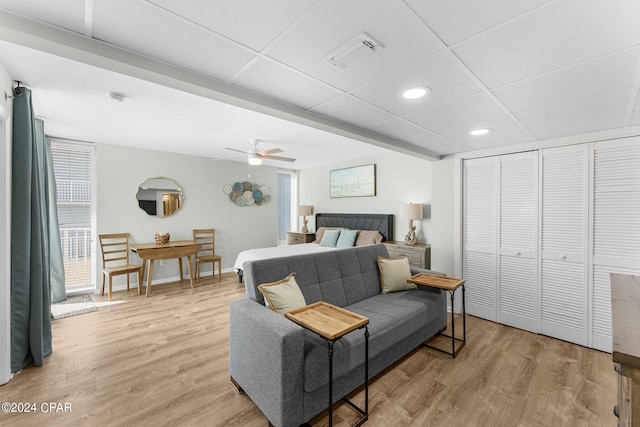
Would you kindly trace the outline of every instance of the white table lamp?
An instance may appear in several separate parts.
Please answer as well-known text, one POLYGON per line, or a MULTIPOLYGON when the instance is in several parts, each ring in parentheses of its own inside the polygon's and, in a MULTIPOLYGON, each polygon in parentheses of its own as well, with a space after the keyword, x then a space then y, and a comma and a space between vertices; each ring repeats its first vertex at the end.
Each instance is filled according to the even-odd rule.
POLYGON ((298 215, 304 217, 302 231, 302 233, 309 233, 308 226, 307 228, 308 221, 306 217, 312 215, 313 213, 313 206, 307 205, 301 205, 299 206, 298 207, 298 215))
POLYGON ((405 238, 405 244, 410 245, 415 245, 417 242, 417 237, 415 232, 416 228, 413 224, 413 220, 418 220, 423 219, 423 204, 418 204, 409 203, 403 205, 402 210, 402 217, 409 220, 409 230, 405 238))

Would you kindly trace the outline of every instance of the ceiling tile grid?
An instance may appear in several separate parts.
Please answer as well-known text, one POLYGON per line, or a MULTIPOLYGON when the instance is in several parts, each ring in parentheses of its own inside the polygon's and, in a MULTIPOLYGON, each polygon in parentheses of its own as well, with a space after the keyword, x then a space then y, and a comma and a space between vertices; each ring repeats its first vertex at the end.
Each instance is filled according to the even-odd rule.
POLYGON ((346 2, 339 0, 324 0, 315 3, 308 13, 303 16, 288 33, 270 48, 268 55, 273 58, 314 77, 345 91, 352 90, 433 53, 437 52, 438 47, 394 3, 386 0, 353 0, 346 2), (331 64, 324 57, 362 32, 366 33, 383 46, 375 49, 373 54, 348 64, 345 68, 331 64))
MULTIPOLYGON (((640 0, 488 0, 481 2, 462 0, 323 0, 270 0, 195 0, 187 2, 168 0, 19 0, 0 0, 0 9, 84 35, 109 44, 278 101, 304 111, 383 136, 442 154, 500 146, 639 125, 640 51, 640 0), (330 63, 324 56, 363 31, 382 45, 369 54, 340 67, 330 63), (414 86, 427 86, 431 91, 425 99, 403 100, 401 91, 414 86), (481 137, 471 137, 470 129, 487 127, 492 131, 481 137)), ((68 81, 64 76, 44 76, 20 64, 21 55, 0 54, 0 61, 18 78, 44 92, 39 107, 46 112, 56 111, 56 119, 71 124, 72 110, 65 119, 61 98, 68 81)), ((206 147, 216 153, 233 143, 244 150, 246 134, 228 120, 213 132, 219 136, 202 144, 203 137, 213 131, 207 127, 181 131, 184 139, 180 146, 206 147)), ((68 86, 67 97, 76 97, 86 110, 101 111, 101 98, 108 84, 132 87, 107 72, 98 86, 82 85, 92 96, 68 86)), ((143 118, 152 124, 144 130, 163 147, 171 145, 172 129, 163 129, 164 114, 148 112, 143 118)), ((187 113, 201 102, 177 103, 149 95, 175 118, 187 113)), ((248 117, 228 106, 235 117, 248 117)), ((114 120, 113 113, 105 109, 105 119, 114 120)))
POLYGON ((273 60, 260 58, 242 71, 232 80, 233 84, 282 101, 306 110, 323 103, 344 93, 343 92, 309 77, 295 70, 283 66, 273 60))
POLYGON ((227 40, 202 27, 193 24, 146 2, 123 0, 94 0, 93 34, 95 38, 131 51, 217 79, 225 81, 229 79, 255 56, 251 51, 227 40))
POLYGON ((394 115, 373 105, 363 101, 349 94, 344 94, 334 98, 311 109, 312 112, 330 117, 334 119, 345 121, 364 128, 368 127, 375 123, 393 118, 394 115))
POLYGON ((48 23, 81 34, 85 34, 85 0, 0 0, 0 7, 31 19, 48 23))
POLYGON ((170 0, 147 0, 151 3, 174 13, 189 20, 250 48, 256 51, 261 51, 296 20, 313 4, 316 0, 280 0, 256 1, 200 0, 180 1, 170 0))
POLYGON ((550 0, 521 0, 517 1, 507 0, 485 0, 481 1, 453 0, 444 1, 438 0, 404 0, 415 12, 449 47, 472 36, 516 17, 535 8, 550 2, 550 0))
POLYGON ((626 48, 640 44, 640 26, 637 22, 637 18, 640 14, 640 2, 632 0, 566 0, 555 2, 532 13, 486 32, 470 40, 456 46, 452 49, 460 58, 489 89, 518 81, 611 53, 626 48))

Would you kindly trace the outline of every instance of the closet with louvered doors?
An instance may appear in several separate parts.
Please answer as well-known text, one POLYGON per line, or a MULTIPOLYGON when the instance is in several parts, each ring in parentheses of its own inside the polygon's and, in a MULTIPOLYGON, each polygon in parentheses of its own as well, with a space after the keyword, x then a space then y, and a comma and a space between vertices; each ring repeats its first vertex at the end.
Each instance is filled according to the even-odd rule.
POLYGON ((586 346, 588 342, 588 317, 587 312, 588 290, 587 261, 588 246, 589 186, 589 143, 541 150, 541 244, 540 315, 540 333, 557 338, 586 346))
POLYGON ((466 304, 468 313, 519 328, 536 332, 538 315, 537 268, 538 178, 537 151, 468 160, 464 161, 464 196, 463 267, 466 284, 466 304))
POLYGON ((467 282, 467 310, 470 314, 604 351, 611 351, 611 319, 610 272, 640 275, 640 137, 627 138, 543 149, 533 152, 465 160, 463 166, 463 276, 467 282), (530 171, 537 157, 537 173, 530 171))
POLYGON ((590 270, 592 289, 589 305, 590 347, 606 351, 612 351, 610 273, 622 273, 640 275, 640 136, 613 141, 594 142, 593 157, 593 200, 592 204, 593 220, 592 260, 590 270))

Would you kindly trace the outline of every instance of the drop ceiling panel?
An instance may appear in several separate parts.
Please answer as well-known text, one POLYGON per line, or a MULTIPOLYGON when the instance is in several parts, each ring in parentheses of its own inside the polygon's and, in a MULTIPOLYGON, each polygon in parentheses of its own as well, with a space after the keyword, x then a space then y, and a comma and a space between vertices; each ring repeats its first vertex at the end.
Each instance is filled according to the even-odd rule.
POLYGON ((392 2, 384 0, 351 0, 347 2, 339 0, 324 0, 318 2, 280 39, 270 48, 268 55, 301 71, 346 91, 353 89, 437 51, 437 48, 426 33, 397 6, 392 2), (323 57, 364 31, 384 47, 373 54, 363 58, 358 58, 343 68, 331 64, 323 57))
POLYGON ((236 46, 203 28, 175 18, 175 16, 148 3, 123 0, 94 0, 94 37, 147 56, 221 80, 227 80, 254 56, 248 49, 236 46), (128 13, 121 13, 124 9, 128 13))
POLYGON ((495 119, 479 122, 472 125, 447 129, 440 132, 440 134, 470 149, 481 149, 533 141, 534 139, 530 134, 519 125, 516 120, 510 117, 503 117, 495 119), (486 128, 492 131, 485 135, 473 136, 468 133, 471 129, 486 128))
POLYGON ((462 152, 468 150, 467 148, 449 140, 439 135, 432 133, 426 133, 405 139, 406 141, 414 145, 425 148, 438 153, 444 155, 462 152))
POLYGON ((387 112, 348 94, 344 94, 320 105, 311 109, 312 112, 324 115, 356 125, 362 127, 368 127, 374 123, 390 119, 394 117, 391 113, 387 112))
POLYGON ((543 139, 606 130, 626 126, 625 119, 631 93, 631 89, 602 95, 555 106, 546 109, 523 113, 516 116, 538 139, 543 139))
POLYGON ((482 89, 473 81, 446 55, 441 53, 422 60, 400 70, 352 92, 356 96, 395 114, 403 115, 476 93, 482 89), (417 86, 428 86, 431 90, 430 94, 424 98, 409 100, 402 98, 401 93, 405 90, 417 86))
POLYGON ((84 35, 85 25, 85 0, 32 0, 28 1, 22 0, 0 0, 0 8, 5 9, 11 12, 55 25, 84 35))
POLYGON ((310 0, 298 0, 294 1, 284 0, 245 0, 241 1, 217 0, 192 0, 187 2, 171 0, 149 0, 153 3, 238 42, 258 51, 262 50, 303 13, 314 2, 310 0))
POLYGON ((231 83, 288 103, 303 109, 308 109, 342 94, 339 90, 311 78, 304 74, 286 67, 269 59, 258 59, 238 75, 231 83))
POLYGON ((394 118, 389 120, 388 120, 371 125, 370 128, 379 133, 392 137, 392 138, 403 139, 418 135, 427 132, 424 128, 418 126, 401 118, 394 118))
POLYGON ((454 51, 469 68, 490 88, 508 84, 543 73, 562 68, 636 45, 640 43, 640 26, 637 19, 640 14, 640 1, 618 0, 601 1, 567 0, 555 3, 519 18, 454 47, 454 51))
POLYGON ((505 110, 486 93, 481 93, 437 106, 405 115, 405 119, 436 132, 449 128, 472 124, 481 121, 507 115, 505 110))
POLYGON ((640 54, 640 49, 634 48, 577 65, 500 88, 493 91, 496 96, 511 112, 516 113, 546 108, 551 106, 633 87, 640 54))
POLYGON ((438 0, 404 0, 436 34, 449 46, 487 29, 504 22, 532 9, 549 2, 551 0, 485 0, 481 1, 453 0, 446 1, 438 0))

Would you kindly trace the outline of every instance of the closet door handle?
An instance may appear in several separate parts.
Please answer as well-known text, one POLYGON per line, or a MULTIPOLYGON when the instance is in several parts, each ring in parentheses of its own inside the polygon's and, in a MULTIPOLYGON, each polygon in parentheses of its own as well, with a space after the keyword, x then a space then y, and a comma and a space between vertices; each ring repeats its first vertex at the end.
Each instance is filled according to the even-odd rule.
POLYGON ((562 260, 564 260, 568 257, 565 255, 561 255, 560 258, 562 260))
POLYGON ((515 254, 516 256, 520 256, 521 254, 520 250, 519 252, 518 250, 515 254))

